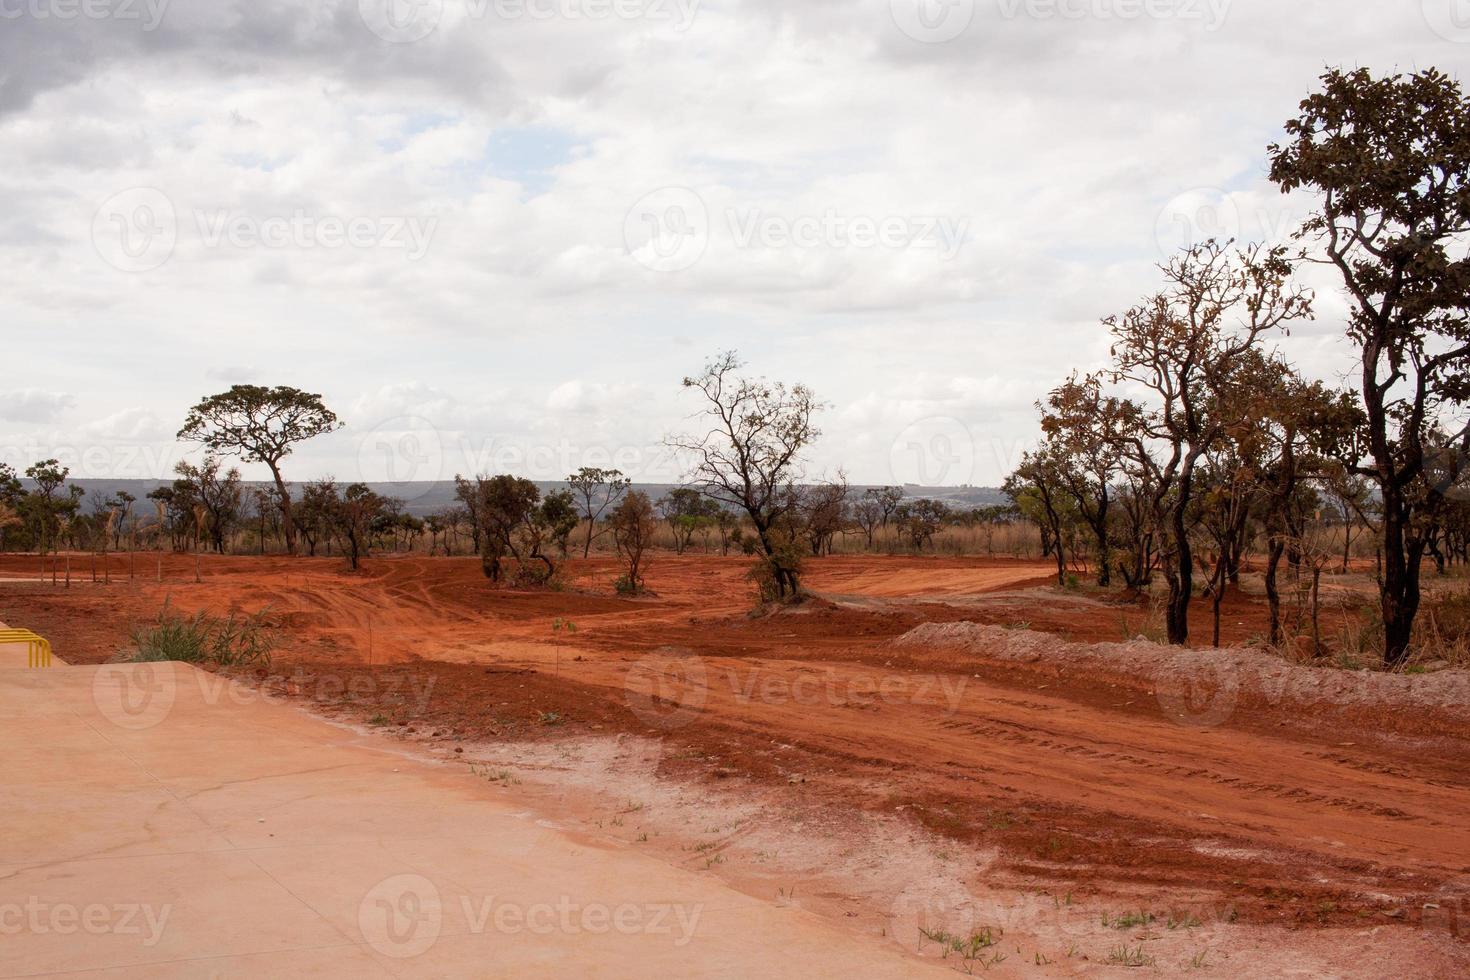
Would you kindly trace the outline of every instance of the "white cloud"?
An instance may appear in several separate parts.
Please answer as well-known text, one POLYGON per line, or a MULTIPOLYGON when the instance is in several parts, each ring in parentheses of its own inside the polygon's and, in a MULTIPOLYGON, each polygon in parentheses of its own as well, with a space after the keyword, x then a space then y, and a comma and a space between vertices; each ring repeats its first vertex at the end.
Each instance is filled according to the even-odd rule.
MULTIPOLYGON (((523 459, 554 446, 547 469, 587 455, 653 445, 695 408, 677 385, 711 351, 736 346, 761 374, 807 381, 833 404, 813 468, 845 467, 856 482, 888 479, 892 446, 924 414, 959 418, 986 445, 1019 446, 1036 431, 1031 403, 1075 367, 1094 367, 1107 346, 1097 321, 1149 292, 1179 201, 1224 201, 1244 237, 1280 237, 1305 210, 1265 181, 1264 149, 1327 64, 1464 71, 1470 46, 1446 43, 1426 25, 1419 2, 1234 0, 1215 29, 1187 19, 1047 18, 1027 4, 976 4, 976 21, 948 44, 922 44, 897 29, 889 0, 700 3, 687 30, 653 18, 500 20, 468 0, 446 0, 444 20, 419 43, 389 44, 366 29, 356 0, 176 0, 152 32, 133 22, 8 20, 0 34, 0 136, 11 164, 0 177, 0 259, 12 273, 0 305, 8 355, 38 392, 77 391, 75 404, 0 400, 9 442, 89 439, 93 426, 116 426, 150 439, 119 404, 156 417, 159 454, 188 406, 215 387, 245 381, 320 390, 350 428, 297 450, 291 465, 304 474, 352 471, 363 434, 404 415, 425 419, 446 436, 457 467, 496 458, 485 446, 519 446, 523 459), (629 255, 630 208, 662 187, 688 188, 706 214, 699 260, 679 272, 652 271, 629 255), (261 225, 307 219, 315 231, 283 245, 213 243, 207 229, 219 215, 261 225), (852 226, 949 221, 956 250, 867 244, 852 226), (149 221, 171 225, 177 238, 156 267, 130 272, 115 268, 123 233, 137 245, 149 221), (135 186, 160 190, 171 214, 98 215, 104 200, 135 186), (423 255, 384 244, 413 221, 428 229, 423 255), (814 240, 744 236, 755 216, 787 234, 820 224, 814 240), (374 233, 336 246, 320 229, 356 222, 374 233), (74 417, 76 431, 39 430, 74 417)), ((1342 373, 1341 303, 1324 296, 1317 321, 1285 345, 1312 374, 1342 373)), ((1008 449, 979 452, 978 481, 1001 478, 1008 449)), ((665 245, 682 231, 660 212, 665 245)))
POLYGON ((31 388, 0 391, 0 419, 8 422, 47 423, 55 421, 63 412, 76 404, 76 398, 70 394, 31 388))

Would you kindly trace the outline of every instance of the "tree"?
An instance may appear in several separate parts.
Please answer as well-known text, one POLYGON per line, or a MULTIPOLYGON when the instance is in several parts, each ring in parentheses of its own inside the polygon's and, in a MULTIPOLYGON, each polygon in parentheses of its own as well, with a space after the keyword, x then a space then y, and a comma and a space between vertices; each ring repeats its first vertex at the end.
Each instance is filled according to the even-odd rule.
POLYGON ((48 550, 55 551, 62 521, 77 510, 82 492, 79 487, 71 487, 69 496, 57 496, 71 471, 54 458, 40 461, 26 469, 25 475, 35 483, 35 489, 23 499, 22 510, 30 519, 34 528, 34 536, 39 552, 43 554, 48 550))
POLYGON ((217 457, 209 454, 198 467, 182 460, 175 468, 180 480, 190 488, 190 496, 205 509, 207 516, 206 524, 212 545, 217 553, 223 554, 227 537, 239 522, 242 510, 243 486, 239 469, 232 468, 221 477, 221 463, 217 457))
POLYGON ((1162 537, 1165 554, 1162 564, 1169 591, 1165 607, 1168 642, 1181 646, 1188 641, 1188 610, 1193 591, 1193 559, 1190 536, 1195 496, 1195 473, 1201 459, 1224 435, 1241 400, 1242 377, 1238 369, 1265 335, 1311 315, 1310 296, 1290 283, 1291 270, 1283 249, 1249 246, 1238 250, 1214 240, 1188 248, 1161 267, 1167 283, 1162 291, 1123 314, 1103 321, 1113 335, 1111 381, 1133 386, 1147 394, 1148 404, 1126 406, 1138 424, 1122 436, 1119 447, 1130 464, 1143 471, 1153 525, 1162 537))
POLYGON ((531 481, 506 475, 477 477, 473 483, 460 477, 456 478, 460 499, 466 500, 479 530, 477 538, 484 574, 495 583, 501 581, 504 571, 502 563, 507 556, 515 560, 519 576, 529 576, 537 583, 547 582, 555 575, 556 565, 547 548, 554 547, 565 555, 570 535, 580 521, 571 491, 551 492, 543 501, 538 487, 531 481), (538 560, 545 568, 534 573, 527 565, 538 560))
POLYGON ((502 575, 502 561, 508 553, 519 562, 518 531, 530 518, 539 501, 540 491, 532 481, 504 475, 486 478, 477 478, 477 509, 483 537, 481 555, 483 571, 492 582, 500 582, 502 575))
POLYGON ((110 525, 113 538, 113 550, 121 550, 120 541, 125 525, 129 522, 132 516, 133 506, 136 502, 137 497, 124 490, 118 490, 109 498, 105 502, 105 506, 116 514, 110 525))
POLYGON ((850 526, 849 488, 845 475, 840 472, 834 481, 803 486, 798 489, 797 515, 799 515, 801 531, 806 538, 813 556, 830 554, 836 537, 850 526))
POLYGON ((263 463, 268 467, 276 485, 282 528, 288 553, 296 553, 296 528, 293 520, 291 495, 281 472, 281 463, 299 442, 334 431, 342 426, 336 416, 322 404, 321 396, 282 386, 270 388, 251 385, 235 385, 229 391, 206 398, 191 409, 177 437, 182 440, 198 442, 212 453, 238 456, 246 461, 263 463))
POLYGON ((803 451, 820 435, 812 420, 821 405, 807 387, 738 376, 742 363, 735 352, 725 352, 709 362, 700 376, 685 378, 682 385, 701 394, 709 427, 704 433, 669 437, 668 445, 693 457, 692 479, 711 498, 743 510, 753 525, 762 555, 761 577, 773 600, 794 601, 800 598, 800 550, 780 526, 793 504, 790 488, 800 476, 803 451))
POLYGON ((346 487, 339 499, 334 492, 330 505, 331 527, 338 539, 353 571, 359 570, 361 558, 369 553, 372 537, 387 509, 388 500, 361 483, 353 483, 346 487))
POLYGON ((1298 235, 1317 244, 1302 257, 1333 266, 1342 278, 1351 309, 1347 333, 1358 349, 1369 464, 1353 471, 1374 481, 1382 508, 1380 597, 1386 663, 1404 664, 1420 602, 1420 573, 1425 551, 1446 498, 1423 481, 1428 433, 1441 425, 1451 444, 1470 451, 1470 422, 1449 420, 1449 413, 1470 396, 1470 258, 1465 255, 1462 238, 1470 231, 1470 107, 1458 83, 1435 70, 1376 78, 1365 69, 1324 73, 1321 90, 1301 102, 1300 115, 1286 123, 1287 140, 1270 146, 1271 177, 1284 191, 1307 190, 1318 194, 1319 208, 1304 224, 1298 235))
POLYGON ((699 490, 682 487, 673 489, 656 503, 659 513, 668 524, 673 537, 676 553, 682 555, 688 547, 692 537, 711 517, 706 506, 706 498, 699 490))
POLYGON ((20 513, 21 502, 25 495, 21 482, 10 465, 0 462, 0 554, 7 549, 7 534, 11 528, 23 527, 25 523, 20 513))
POLYGON ((281 515, 276 496, 272 491, 259 487, 251 487, 247 497, 257 523, 259 538, 259 553, 265 555, 268 538, 280 528, 281 515))
POLYGON ((337 486, 333 478, 308 482, 303 486, 300 500, 295 503, 293 518, 300 537, 304 539, 308 555, 315 558, 319 543, 329 542, 333 535, 334 509, 339 498, 337 486))
POLYGON ((1043 536, 1044 551, 1048 551, 1056 558, 1058 586, 1065 586, 1067 581, 1066 550, 1067 532, 1074 513, 1069 507, 1060 471, 1062 453, 1054 442, 1049 441, 1042 444, 1036 451, 1024 454, 1020 464, 1005 485, 1004 490, 1022 512, 1041 528, 1043 536))
POLYGON ((949 507, 943 502, 925 498, 921 498, 897 505, 891 518, 900 532, 908 538, 915 549, 921 551, 945 525, 952 517, 949 507))
POLYGON ((588 523, 584 543, 584 558, 589 557, 591 544, 600 533, 596 529, 597 523, 609 508, 614 507, 631 486, 631 481, 616 469, 604 469, 593 467, 582 467, 567 480, 580 505, 580 516, 588 523))
POLYGON ((1054 445, 1055 475, 1074 502, 1078 514, 1093 532, 1096 550, 1097 581, 1102 588, 1111 585, 1111 548, 1110 515, 1112 504, 1112 485, 1122 466, 1121 443, 1138 426, 1136 407, 1118 397, 1103 395, 1100 378, 1093 376, 1080 380, 1075 376, 1049 394, 1046 405, 1037 404, 1042 413, 1042 429, 1054 445))
POLYGON ((647 495, 637 490, 625 495, 608 519, 617 552, 626 570, 618 585, 619 591, 634 594, 644 590, 645 557, 657 528, 657 517, 647 495))

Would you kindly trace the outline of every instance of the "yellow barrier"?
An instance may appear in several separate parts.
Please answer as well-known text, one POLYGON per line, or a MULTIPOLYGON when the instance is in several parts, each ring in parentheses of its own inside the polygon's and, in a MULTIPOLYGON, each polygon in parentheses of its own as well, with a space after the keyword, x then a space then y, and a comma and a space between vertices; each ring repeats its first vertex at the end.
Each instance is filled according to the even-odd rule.
POLYGON ((27 665, 29 669, 43 669, 52 667, 52 650, 48 640, 28 630, 7 628, 0 630, 0 644, 26 643, 28 652, 27 665))

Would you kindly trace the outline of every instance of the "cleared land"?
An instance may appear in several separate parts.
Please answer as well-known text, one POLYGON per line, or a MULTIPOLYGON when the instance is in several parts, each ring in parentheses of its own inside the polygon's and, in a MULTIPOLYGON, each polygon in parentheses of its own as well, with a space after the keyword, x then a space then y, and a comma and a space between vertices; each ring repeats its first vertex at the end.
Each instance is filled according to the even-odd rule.
MULTIPOLYGON (((1465 671, 1399 677, 1295 667, 1254 654, 1170 650, 1136 639, 1148 616, 1141 604, 1051 589, 1047 565, 1003 560, 842 557, 814 561, 808 584, 820 597, 795 611, 751 618, 743 559, 660 556, 649 577, 657 596, 627 601, 611 593, 616 570, 606 559, 571 563, 567 590, 524 594, 492 589, 473 560, 412 558, 375 560, 354 576, 333 559, 205 558, 167 558, 159 572, 149 555, 130 584, 113 558, 111 585, 92 585, 85 558, 72 560, 72 589, 13 582, 0 585, 0 617, 47 634, 72 663, 110 660, 165 602, 182 611, 272 608, 287 636, 272 668, 239 678, 435 760, 480 766, 490 792, 609 842, 620 841, 765 900, 795 904, 906 953, 938 958, 942 936, 1004 935, 967 961, 951 949, 946 964, 1009 971, 1109 972, 1142 957, 1162 970, 1269 976, 1292 970, 1350 975, 1463 975, 1470 967, 1470 712, 1465 671)), ((1222 622, 1227 643, 1261 633, 1263 610, 1252 598, 1232 598, 1222 622)), ((36 558, 4 557, 0 578, 35 574, 36 558)))

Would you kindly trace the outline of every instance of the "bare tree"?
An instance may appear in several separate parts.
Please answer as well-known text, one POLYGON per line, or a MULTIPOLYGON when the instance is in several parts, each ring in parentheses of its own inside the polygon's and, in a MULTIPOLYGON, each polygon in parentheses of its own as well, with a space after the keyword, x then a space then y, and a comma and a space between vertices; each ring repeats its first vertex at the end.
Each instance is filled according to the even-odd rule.
POLYGON ((631 481, 616 469, 604 469, 584 466, 566 480, 579 502, 580 516, 588 523, 584 545, 584 558, 589 556, 592 542, 602 532, 596 531, 596 525, 608 509, 614 507, 631 486, 631 481))
POLYGON ((1188 641, 1188 611, 1193 589, 1193 560, 1190 538, 1195 472, 1201 458, 1226 432, 1239 375, 1236 369, 1265 335, 1311 315, 1309 295, 1290 283, 1290 268, 1283 249, 1249 246, 1240 250, 1213 240, 1190 248, 1161 267, 1166 277, 1166 289, 1125 313, 1104 321, 1114 336, 1112 380, 1145 391, 1149 402, 1137 408, 1138 429, 1119 444, 1131 463, 1145 471, 1153 520, 1165 547, 1163 569, 1169 588, 1165 618, 1169 642, 1182 645, 1188 641))
POLYGON ((837 477, 830 481, 799 487, 796 512, 799 518, 801 532, 806 538, 813 557, 831 553, 836 536, 849 528, 851 520, 849 497, 850 491, 845 474, 839 471, 837 477))
POLYGON ((207 455, 199 467, 182 460, 174 469, 180 480, 191 487, 191 496, 206 513, 205 527, 215 552, 224 554, 226 540, 240 521, 244 490, 239 469, 231 468, 221 476, 221 462, 214 455, 207 455))
POLYGON ((792 602, 800 597, 800 551, 782 525, 794 503, 790 489, 800 477, 803 451, 819 434, 812 417, 822 407, 807 387, 738 376, 742 363, 734 352, 725 352, 709 363, 698 377, 684 378, 684 387, 698 391, 706 404, 701 414, 710 421, 704 433, 668 437, 669 446, 693 458, 692 480, 711 498, 742 509, 752 522, 761 551, 772 599, 792 602))
POLYGON ((644 590, 644 575, 646 567, 646 555, 651 547, 657 524, 657 517, 647 495, 641 492, 636 491, 626 494, 610 515, 609 522, 618 555, 622 560, 626 571, 619 584, 619 591, 634 594, 644 590))

